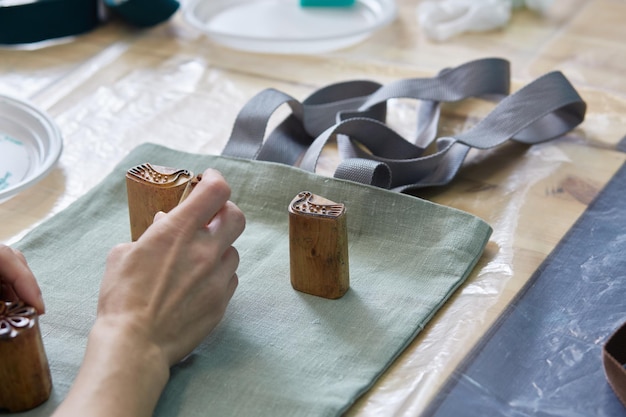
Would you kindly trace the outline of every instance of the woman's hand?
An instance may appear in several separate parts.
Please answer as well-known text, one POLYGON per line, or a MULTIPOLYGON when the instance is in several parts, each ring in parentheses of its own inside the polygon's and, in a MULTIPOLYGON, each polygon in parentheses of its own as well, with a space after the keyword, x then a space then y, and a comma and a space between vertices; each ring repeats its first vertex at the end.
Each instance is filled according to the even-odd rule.
POLYGON ((96 320, 90 334, 84 361, 68 396, 54 416, 150 416, 169 377, 169 367, 188 355, 219 323, 238 284, 236 272, 240 258, 232 245, 244 230, 245 220, 241 211, 229 200, 231 190, 222 176, 214 170, 207 170, 186 200, 167 214, 161 213, 155 217, 155 221, 136 242, 118 245, 109 254, 100 291, 96 320))
POLYGON ((208 333, 219 323, 238 283, 236 272, 239 261, 238 253, 232 245, 235 240, 244 230, 245 222, 243 214, 229 199, 231 190, 220 174, 215 171, 207 170, 188 198, 168 214, 159 213, 152 224, 137 242, 119 245, 112 250, 107 260, 107 266, 100 293, 98 312, 98 320, 114 320, 117 326, 126 326, 162 349, 170 366, 191 352, 208 333))

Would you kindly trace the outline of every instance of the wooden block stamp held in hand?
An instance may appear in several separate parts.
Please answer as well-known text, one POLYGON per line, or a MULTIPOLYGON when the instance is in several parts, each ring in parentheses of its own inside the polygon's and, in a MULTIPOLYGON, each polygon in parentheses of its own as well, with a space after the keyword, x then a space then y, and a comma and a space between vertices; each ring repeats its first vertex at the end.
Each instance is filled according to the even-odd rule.
POLYGON ((349 268, 346 214, 345 206, 331 201, 307 191, 303 191, 294 198, 289 206, 290 275, 293 288, 302 292, 330 299, 341 298, 349 288, 349 268))
POLYGON ((128 170, 126 174, 129 213, 131 228, 131 241, 136 241, 152 223, 155 215, 159 211, 168 212, 179 204, 188 194, 193 186, 199 180, 200 176, 194 178, 193 173, 185 169, 177 169, 144 163, 128 170))
POLYGON ((22 412, 33 408, 45 402, 49 397, 52 387, 52 382, 49 367, 40 332, 36 310, 20 301, 14 302, 0 300, 0 412, 22 412))

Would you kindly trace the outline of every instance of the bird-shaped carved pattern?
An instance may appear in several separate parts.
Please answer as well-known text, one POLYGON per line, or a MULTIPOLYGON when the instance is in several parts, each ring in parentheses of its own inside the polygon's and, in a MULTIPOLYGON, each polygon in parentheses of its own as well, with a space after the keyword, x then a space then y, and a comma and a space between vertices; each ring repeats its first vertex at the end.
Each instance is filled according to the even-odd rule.
POLYGON ((185 169, 176 169, 154 166, 148 163, 144 163, 128 170, 127 173, 132 176, 141 181, 144 181, 156 185, 169 186, 177 184, 182 180, 188 180, 192 178, 192 173, 185 169))
POLYGON ((291 204, 291 208, 293 212, 310 215, 314 215, 328 217, 337 217, 344 213, 344 205, 331 202, 333 204, 319 204, 312 201, 319 197, 308 191, 303 191, 298 194, 291 204))

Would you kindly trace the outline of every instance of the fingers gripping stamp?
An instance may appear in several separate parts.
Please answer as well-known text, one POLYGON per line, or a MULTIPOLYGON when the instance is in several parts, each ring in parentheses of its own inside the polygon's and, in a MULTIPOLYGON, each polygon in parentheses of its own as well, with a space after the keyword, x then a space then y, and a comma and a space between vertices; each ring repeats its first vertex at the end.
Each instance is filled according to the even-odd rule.
POLYGON ((307 191, 303 191, 298 194, 289 205, 289 225, 290 277, 293 288, 302 292, 330 299, 336 299, 342 297, 349 288, 349 268, 346 214, 345 206, 331 201, 307 191))
POLYGON ((38 316, 35 309, 21 302, 5 301, 0 300, 0 413, 7 411, 11 413, 29 410, 45 402, 49 397, 52 387, 52 383, 48 361, 45 352, 38 323, 38 316))
POLYGON ((185 169, 177 169, 144 163, 128 170, 126 174, 126 181, 131 232, 131 241, 136 241, 152 223, 155 215, 159 211, 168 212, 184 200, 194 186, 200 180, 201 176, 194 177, 193 173, 185 169))

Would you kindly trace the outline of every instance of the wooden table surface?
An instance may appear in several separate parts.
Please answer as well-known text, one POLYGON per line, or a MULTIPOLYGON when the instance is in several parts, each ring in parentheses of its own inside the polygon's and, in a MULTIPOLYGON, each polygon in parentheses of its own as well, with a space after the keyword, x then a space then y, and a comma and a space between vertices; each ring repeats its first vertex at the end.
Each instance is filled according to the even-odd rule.
MULTIPOLYGON (((488 221, 495 230, 482 259, 467 282, 368 393, 347 414, 353 416, 411 416, 419 414, 468 351, 484 333, 625 160, 626 155, 615 148, 626 132, 626 25, 626 2, 619 0, 555 0, 545 17, 526 10, 516 10, 506 28, 490 32, 463 34, 441 44, 427 40, 417 23, 416 1, 398 0, 398 19, 363 42, 350 48, 314 56, 272 55, 237 52, 214 44, 184 21, 179 13, 165 25, 139 32, 115 20, 70 42, 33 50, 0 49, 0 93, 26 99, 48 112, 59 125, 64 137, 64 151, 56 168, 41 182, 0 205, 0 242, 13 243, 42 221, 55 214, 99 182, 128 151, 143 142, 153 142, 191 152, 219 154, 225 144, 237 112, 254 93, 271 86, 301 99, 324 84, 351 79, 371 79, 384 83, 401 78, 431 76, 443 68, 486 57, 500 57, 510 60, 515 89, 552 69, 563 71, 588 104, 586 120, 580 127, 562 138, 530 148, 510 143, 490 151, 472 152, 458 178, 448 187, 422 192, 421 197, 473 213, 488 221)), ((455 132, 474 123, 490 108, 476 100, 445 106, 442 131, 455 132)), ((392 106, 392 120, 400 131, 410 131, 414 114, 412 104, 399 101, 392 106)), ((332 148, 322 170, 330 169, 334 161, 332 148)))

